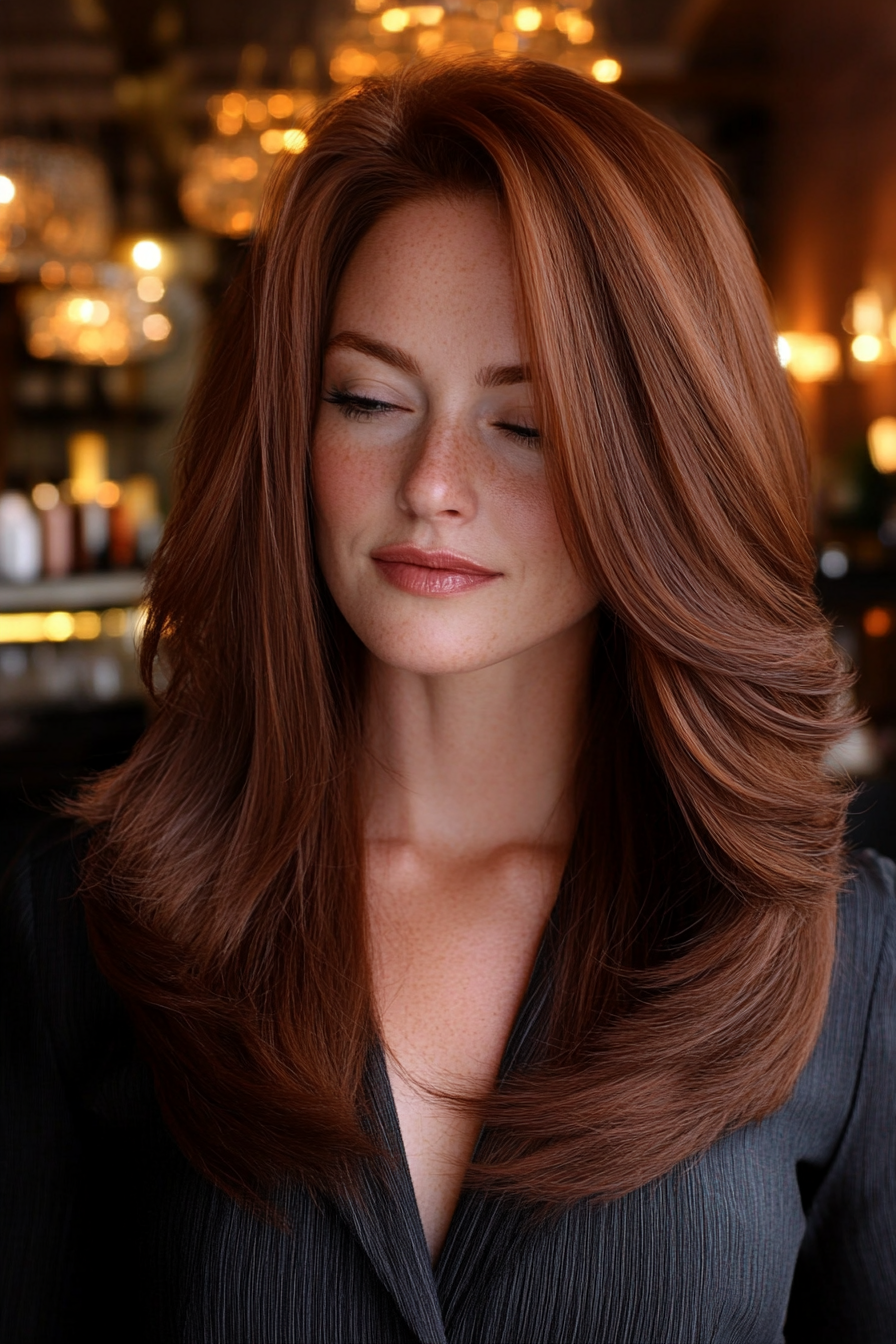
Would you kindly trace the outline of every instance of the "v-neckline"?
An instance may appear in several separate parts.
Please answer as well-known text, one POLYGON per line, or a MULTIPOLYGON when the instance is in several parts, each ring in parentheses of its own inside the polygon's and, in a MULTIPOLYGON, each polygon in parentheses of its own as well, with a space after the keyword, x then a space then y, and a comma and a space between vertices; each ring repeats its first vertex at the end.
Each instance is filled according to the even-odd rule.
MULTIPOLYGON (((469 1205, 477 1199, 477 1192, 463 1186, 452 1214, 441 1249, 435 1261, 431 1260, 417 1201, 383 1046, 378 1039, 375 1045, 376 1068, 380 1076, 378 1092, 385 1107, 384 1117, 399 1163, 400 1177, 403 1187, 403 1203, 411 1202, 417 1215, 416 1221, 436 1288, 445 1276, 444 1268, 450 1259, 453 1244, 457 1238, 457 1227, 469 1205)), ((499 1066, 497 1083, 499 1087, 513 1067, 521 1062, 532 1043, 532 1034, 545 1008, 550 985, 547 969, 550 958, 551 935, 554 927, 554 911, 552 911, 541 937, 523 997, 512 1024, 499 1066)), ((488 1130, 484 1125, 479 1131, 470 1159, 471 1164, 481 1157, 488 1140, 488 1130)))
MULTIPOLYGON (((377 1039, 369 1052, 365 1083, 371 1107, 369 1121, 385 1155, 363 1168, 360 1198, 337 1194, 334 1201, 405 1320, 421 1344, 447 1344, 446 1325, 454 1315, 454 1305, 465 1300, 470 1281, 491 1272, 490 1267, 522 1233, 523 1211, 519 1202, 507 1197, 497 1198, 463 1187, 436 1263, 432 1264, 413 1185, 382 1045, 377 1039), (488 1223, 488 1233, 483 1236, 483 1220, 488 1223), (475 1245, 476 1255, 464 1253, 475 1245)), ((541 938, 524 996, 509 1033, 498 1074, 498 1085, 528 1054, 550 990, 550 950, 554 943, 555 914, 553 910, 541 938)), ((483 1126, 473 1151, 473 1159, 483 1156, 490 1132, 483 1126)))

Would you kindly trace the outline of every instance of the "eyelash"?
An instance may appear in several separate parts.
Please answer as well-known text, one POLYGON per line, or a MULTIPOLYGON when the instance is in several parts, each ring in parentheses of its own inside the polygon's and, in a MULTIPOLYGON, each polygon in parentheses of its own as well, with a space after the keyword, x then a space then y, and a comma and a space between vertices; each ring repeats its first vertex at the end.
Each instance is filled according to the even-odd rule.
MULTIPOLYGON (((324 396, 323 400, 336 406, 346 419, 362 422, 369 422, 376 414, 396 408, 390 403, 330 389, 324 396)), ((495 422, 495 427, 502 430, 516 441, 530 446, 538 442, 540 436, 538 430, 510 424, 506 422, 495 422)))

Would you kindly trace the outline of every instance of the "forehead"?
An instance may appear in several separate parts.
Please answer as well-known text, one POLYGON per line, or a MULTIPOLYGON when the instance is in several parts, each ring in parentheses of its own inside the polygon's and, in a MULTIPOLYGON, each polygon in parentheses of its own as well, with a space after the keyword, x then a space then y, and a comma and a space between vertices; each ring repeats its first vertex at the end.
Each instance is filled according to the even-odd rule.
POLYGON ((428 332, 445 342, 478 335, 478 344, 518 345, 516 302, 509 232, 496 202, 484 196, 465 198, 428 198, 403 204, 381 217, 369 230, 350 259, 337 292, 330 334, 349 326, 403 346, 410 338, 425 339, 428 332))

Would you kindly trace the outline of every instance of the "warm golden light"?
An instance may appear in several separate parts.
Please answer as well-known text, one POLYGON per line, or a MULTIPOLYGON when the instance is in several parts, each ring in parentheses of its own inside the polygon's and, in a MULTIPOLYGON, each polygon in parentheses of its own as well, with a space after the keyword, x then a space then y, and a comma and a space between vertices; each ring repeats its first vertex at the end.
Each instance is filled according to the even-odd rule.
POLYGON ((232 160, 230 167, 232 178, 237 181, 243 182, 250 181, 258 175, 258 163, 250 156, 244 155, 232 160))
POLYGON ((541 25, 542 19, 541 11, 536 6, 525 6, 516 10, 513 16, 514 25, 519 32, 528 33, 537 31, 541 25))
POLYGON ((510 32, 498 32, 493 39, 493 49, 500 54, 510 55, 517 52, 519 45, 519 41, 516 33, 510 32))
POLYGON ((882 350, 882 343, 878 337, 867 332, 856 336, 851 343, 851 351, 855 359, 862 363, 873 363, 879 358, 882 350))
POLYGON ((137 281, 137 292, 140 299, 147 303, 155 303, 161 300, 165 292, 165 286, 158 276, 152 275, 144 275, 137 281))
POLYGON ((868 427, 867 439, 871 460, 876 470, 885 475, 896 471, 896 416, 883 416, 873 421, 868 427))
POLYGON ((110 608, 102 615, 102 628, 105 635, 115 638, 123 636, 127 631, 128 618, 125 609, 119 608, 110 608))
POLYGON ((230 230, 233 236, 239 236, 249 233, 255 220, 252 211, 246 209, 234 211, 230 218, 230 230))
POLYGON ((583 18, 567 27, 567 37, 570 42, 577 45, 583 45, 588 43, 593 39, 594 33, 594 25, 588 20, 583 18))
POLYGON ((106 480, 101 482, 97 488, 95 496, 96 502, 105 508, 111 508, 118 504, 121 496, 121 489, 117 482, 110 480, 106 480))
POLYGON ((154 240, 144 239, 135 243, 131 251, 131 255, 134 262, 141 270, 151 271, 158 268, 162 260, 162 251, 160 247, 154 240))
POLYGON ((278 153, 283 149, 284 141, 284 131, 275 129, 269 129, 261 134, 260 139, 261 148, 267 153, 273 155, 278 153))
POLYGON ((592 67, 592 74, 597 82, 609 84, 617 82, 622 76, 622 67, 620 62, 613 58, 605 57, 597 60, 592 67))
POLYGON ((80 503, 95 499, 98 487, 102 481, 108 478, 108 444, 104 435, 96 432, 81 432, 73 435, 68 439, 67 449, 72 498, 80 503))
POLYGON ((76 626, 75 617, 69 612, 57 611, 48 614, 43 617, 42 625, 44 638, 54 642, 61 642, 67 640, 75 633, 76 626))
POLYGON ((17 644, 42 642, 45 638, 43 627, 44 617, 42 613, 5 613, 0 615, 0 644, 18 643, 17 644))
POLYGON ((409 14, 405 9, 399 8, 391 8, 383 13, 380 20, 385 31, 391 33, 397 33, 403 31, 409 24, 409 14))
POLYGON ((268 106, 262 99, 254 98, 247 101, 245 109, 245 118, 251 126, 256 128, 265 124, 269 118, 268 106))
POLYGON ((307 135, 302 129, 294 128, 285 131, 283 135, 283 147, 288 153, 297 154, 301 152, 306 148, 308 141, 307 135))
POLYGON ((887 609, 880 607, 872 607, 865 611, 862 622, 865 634, 873 638, 882 638, 891 632, 893 622, 891 614, 887 609))
POLYGON ((444 16, 444 10, 442 6, 436 5, 423 5, 414 7, 412 13, 415 21, 424 26, 434 26, 440 22, 444 16))
POLYGON ((79 640, 92 640, 98 638, 102 629, 102 622, 99 613, 92 611, 82 611, 73 614, 73 626, 72 635, 79 640))
POLYGON ((143 319, 142 328, 144 334, 148 340, 158 342, 166 340, 171 332, 171 324, 168 318, 162 313, 151 313, 143 319))
POLYGON ((41 643, 46 641, 63 642, 69 639, 92 641, 102 635, 113 638, 120 638, 127 634, 131 622, 137 627, 140 622, 140 613, 120 608, 111 608, 102 613, 91 611, 42 613, 36 612, 0 613, 0 645, 41 643))
POLYGON ((374 74, 378 69, 376 56, 369 52, 348 45, 337 48, 329 67, 331 77, 335 83, 347 83, 357 78, 361 78, 374 74))
POLYGON ((222 111, 217 115, 215 123, 219 132, 223 135, 233 135, 238 134, 242 127, 242 117, 233 117, 222 111))
POLYGON ((65 268, 59 261, 51 260, 46 262, 40 267, 39 276, 42 284, 48 289, 57 288, 65 283, 66 275, 65 268))
POLYGON ((366 14, 371 14, 376 12, 380 5, 380 0, 355 0, 355 8, 359 13, 366 14))
POLYGON ((882 297, 874 288, 867 288, 856 291, 850 298, 844 322, 846 329, 856 335, 880 335, 884 327, 884 314, 882 297))
POLYGON ((0 174, 0 204, 8 204, 15 198, 16 192, 16 188, 14 182, 8 176, 0 174))
POLYGON ((122 491, 122 503, 135 526, 139 527, 143 523, 152 521, 156 517, 159 508, 158 491, 158 483, 151 475, 143 473, 129 477, 124 483, 122 491))
POLYGON ((108 321, 110 314, 110 309, 108 304, 102 300, 96 300, 82 296, 71 299, 67 307, 67 314, 70 321, 84 325, 88 324, 95 327, 101 327, 108 321))
POLYGON ((76 297, 69 301, 67 308, 67 315, 70 321, 85 324, 90 321, 94 310, 94 302, 87 297, 76 297))
POLYGON ((778 339, 778 358, 796 381, 811 383, 829 381, 837 376, 841 368, 841 351, 837 340, 828 333, 783 332, 778 339))
POLYGON ((32 499, 35 507, 42 511, 52 510, 59 502, 59 490, 54 484, 47 482, 41 482, 34 486, 32 493, 32 499))
POLYGON ((444 40, 444 35, 439 29, 433 30, 423 30, 418 34, 416 42, 417 51, 423 56, 432 55, 442 47, 444 40))
POLYGON ((566 8, 559 11, 556 16, 555 21, 555 25, 558 30, 565 34, 577 23, 582 21, 582 15, 580 10, 576 8, 566 8))
POLYGON ((85 292, 71 289, 50 293, 44 288, 26 288, 22 294, 26 344, 31 354, 38 358, 65 358, 83 362, 118 365, 130 356, 143 357, 147 344, 139 326, 145 311, 137 301, 151 302, 164 290, 158 277, 152 276, 149 291, 139 289, 134 294, 135 278, 118 287, 106 285, 85 292))
POLYGON ((236 91, 226 94, 222 99, 221 107, 225 114, 231 117, 237 117, 242 116, 246 108, 246 98, 242 93, 236 91))
POLYGON ((275 93, 267 100, 267 108, 271 116, 277 119, 284 119, 293 116, 294 106, 292 97, 285 93, 275 93))

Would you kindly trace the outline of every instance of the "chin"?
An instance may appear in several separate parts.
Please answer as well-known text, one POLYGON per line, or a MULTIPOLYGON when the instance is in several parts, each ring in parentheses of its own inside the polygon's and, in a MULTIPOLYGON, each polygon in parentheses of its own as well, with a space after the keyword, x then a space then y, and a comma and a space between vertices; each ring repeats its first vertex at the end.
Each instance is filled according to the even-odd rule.
POLYGON ((494 638, 443 630, 435 632, 405 627, 399 632, 372 631, 355 626, 355 632, 372 656, 380 662, 396 669, 423 676, 439 676, 478 671, 501 662, 519 650, 503 648, 494 638))
POLYGON ((422 676, 442 676, 479 671, 503 661, 505 657, 491 650, 478 652, 468 648, 463 650, 438 648, 402 647, 387 644, 375 647, 367 645, 369 652, 380 662, 395 669, 422 676))

